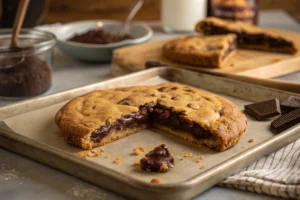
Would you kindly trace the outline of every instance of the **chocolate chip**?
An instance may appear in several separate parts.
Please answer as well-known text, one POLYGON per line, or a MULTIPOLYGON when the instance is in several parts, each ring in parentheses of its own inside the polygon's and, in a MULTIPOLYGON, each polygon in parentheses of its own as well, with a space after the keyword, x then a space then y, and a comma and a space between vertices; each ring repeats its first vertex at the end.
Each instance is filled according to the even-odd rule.
POLYGON ((300 123, 300 108, 297 109, 292 111, 288 113, 283 115, 276 119, 271 123, 271 130, 275 133, 279 133, 299 123, 300 123))
POLYGON ((224 109, 221 109, 219 112, 220 116, 223 116, 225 114, 224 109))
POLYGON ((278 99, 272 99, 267 101, 254 103, 249 105, 245 105, 245 111, 250 115, 258 120, 262 120, 279 115, 281 113, 279 101, 278 99))
POLYGON ((166 66, 167 65, 163 64, 158 61, 146 61, 145 64, 145 68, 148 69, 156 67, 166 66))
POLYGON ((177 87, 173 87, 170 89, 174 90, 179 89, 177 87))
POLYGON ((175 96, 174 96, 170 99, 174 100, 178 100, 179 99, 177 95, 175 96))
POLYGON ((163 92, 167 90, 167 87, 162 87, 158 89, 158 91, 163 92))
POLYGON ((190 103, 186 105, 189 106, 187 107, 194 109, 199 109, 201 107, 199 105, 195 105, 190 103))
POLYGON ((155 94, 151 94, 152 97, 155 97, 155 94))
POLYGON ((135 103, 133 99, 131 98, 126 98, 118 102, 119 105, 135 105, 135 103))
POLYGON ((188 89, 184 91, 189 92, 195 93, 194 92, 194 91, 190 89, 188 89))
POLYGON ((280 104, 282 113, 286 113, 296 109, 300 107, 300 99, 299 97, 291 96, 289 97, 280 104))

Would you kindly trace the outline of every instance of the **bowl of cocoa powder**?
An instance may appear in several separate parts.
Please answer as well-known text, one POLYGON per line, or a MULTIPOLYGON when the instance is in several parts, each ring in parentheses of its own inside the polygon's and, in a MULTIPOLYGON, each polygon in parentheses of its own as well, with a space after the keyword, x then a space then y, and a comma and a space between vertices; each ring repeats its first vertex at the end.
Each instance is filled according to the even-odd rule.
POLYGON ((75 58, 81 60, 91 62, 110 62, 112 55, 114 49, 126 46, 131 45, 139 44, 148 41, 152 37, 153 33, 150 27, 145 24, 141 23, 132 23, 130 26, 129 32, 123 36, 113 35, 112 32, 122 26, 122 24, 120 21, 108 20, 88 20, 86 21, 79 21, 66 24, 62 25, 55 32, 58 39, 58 46, 61 50, 75 58))

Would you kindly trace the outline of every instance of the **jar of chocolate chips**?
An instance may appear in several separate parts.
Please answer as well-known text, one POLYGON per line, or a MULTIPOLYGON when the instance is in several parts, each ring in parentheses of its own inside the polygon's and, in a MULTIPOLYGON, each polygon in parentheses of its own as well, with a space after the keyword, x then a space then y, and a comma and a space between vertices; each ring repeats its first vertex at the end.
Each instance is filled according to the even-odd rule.
POLYGON ((12 29, 2 29, 0 32, 0 98, 22 98, 31 97, 47 91, 51 87, 52 79, 52 65, 53 55, 52 51, 54 46, 56 43, 56 39, 54 35, 50 33, 31 29, 21 29, 17 43, 18 47, 10 47, 10 42, 12 34, 12 29))

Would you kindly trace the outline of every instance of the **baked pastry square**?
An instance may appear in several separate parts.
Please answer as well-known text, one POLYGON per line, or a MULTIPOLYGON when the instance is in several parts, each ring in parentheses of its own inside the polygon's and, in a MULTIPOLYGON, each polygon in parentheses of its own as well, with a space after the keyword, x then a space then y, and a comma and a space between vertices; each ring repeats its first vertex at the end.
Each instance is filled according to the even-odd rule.
POLYGON ((205 37, 201 36, 189 36, 169 41, 163 47, 163 52, 164 56, 173 61, 187 64, 204 66, 209 67, 221 67, 226 60, 231 56, 236 48, 236 36, 233 34, 226 34, 228 35, 210 36, 205 37))
POLYGON ((237 41, 239 47, 244 48, 257 50, 261 50, 292 54, 296 54, 297 50, 293 41, 286 38, 278 34, 264 29, 257 26, 252 25, 237 21, 238 22, 232 22, 213 17, 208 17, 197 24, 195 28, 197 32, 202 33, 206 35, 215 35, 232 33, 236 34, 238 38, 237 41))
POLYGON ((68 143, 87 149, 106 144, 140 131, 150 126, 153 126, 166 132, 199 145, 205 145, 210 148, 221 151, 231 147, 239 141, 246 128, 247 119, 243 113, 231 102, 219 96, 190 87, 183 85, 172 83, 167 83, 154 86, 138 86, 95 91, 73 99, 60 109, 55 118, 56 123, 62 131, 64 137, 68 143))

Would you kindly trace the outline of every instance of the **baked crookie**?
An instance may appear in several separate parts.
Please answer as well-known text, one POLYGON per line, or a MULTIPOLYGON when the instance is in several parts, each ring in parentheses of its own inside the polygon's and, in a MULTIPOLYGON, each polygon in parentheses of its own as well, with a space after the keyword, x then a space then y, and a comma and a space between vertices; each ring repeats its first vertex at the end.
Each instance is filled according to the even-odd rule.
POLYGON ((201 36, 190 36, 184 37, 177 39, 172 40, 166 43, 163 47, 163 55, 170 60, 181 63, 204 66, 209 67, 222 67, 224 63, 228 60, 229 57, 233 55, 234 51, 236 48, 236 36, 233 34, 226 34, 228 35, 209 36, 205 37, 201 36))
POLYGON ((244 114, 230 101, 219 96, 191 87, 174 83, 167 83, 153 86, 136 86, 94 91, 76 98, 72 100, 60 109, 55 118, 56 123, 61 130, 66 141, 71 144, 85 149, 89 149, 112 142, 138 132, 150 126, 154 127, 181 138, 200 145, 204 145, 212 149, 219 151, 223 151, 231 147, 239 141, 246 128, 247 120, 244 114))
POLYGON ((293 41, 286 38, 278 34, 265 29, 238 21, 236 22, 231 22, 227 21, 214 17, 209 17, 197 23, 196 28, 195 26, 196 32, 202 33, 206 35, 219 35, 231 33, 236 34, 238 39, 237 38, 238 47, 249 49, 270 51, 290 54, 294 54, 298 51, 293 41))

